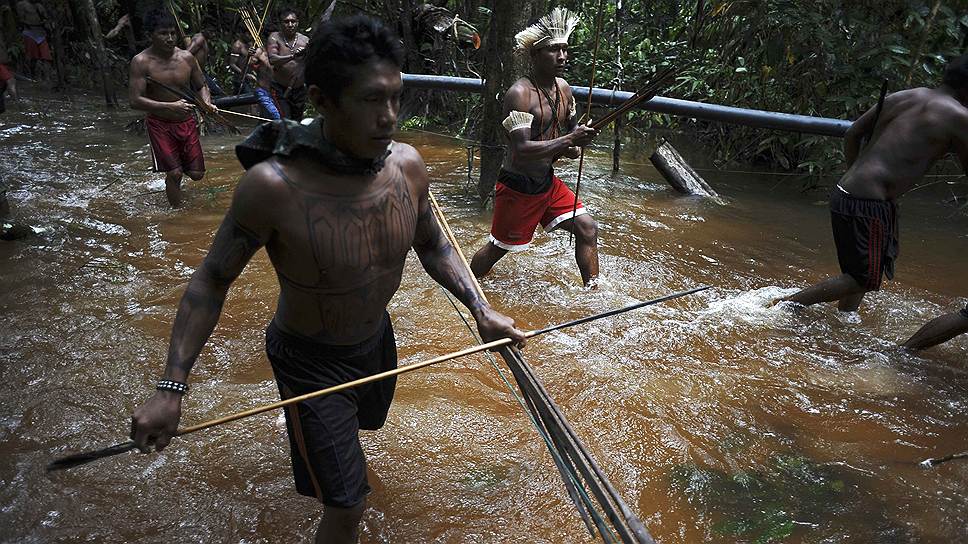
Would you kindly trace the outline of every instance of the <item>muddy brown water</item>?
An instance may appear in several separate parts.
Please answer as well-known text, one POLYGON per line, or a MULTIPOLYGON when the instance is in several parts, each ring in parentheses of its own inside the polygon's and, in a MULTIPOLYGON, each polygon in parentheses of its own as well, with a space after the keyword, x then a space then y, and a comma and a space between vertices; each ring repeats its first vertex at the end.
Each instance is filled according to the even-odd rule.
MULTIPOLYGON (((565 234, 539 234, 531 251, 505 259, 482 284, 493 304, 529 330, 704 283, 716 288, 689 298, 534 339, 525 354, 614 484, 660 542, 951 542, 968 540, 968 463, 955 461, 926 471, 916 461, 968 449, 968 336, 915 356, 894 347, 931 317, 962 306, 968 291, 968 219, 940 203, 950 190, 942 184, 916 192, 902 200, 901 256, 896 280, 866 300, 859 319, 843 318, 828 304, 796 313, 767 306, 767 301, 836 271, 823 193, 802 193, 793 178, 757 175, 708 175, 729 205, 675 195, 634 149, 620 175, 610 175, 607 149, 590 152, 582 196, 601 225, 602 288, 593 293, 582 289, 565 234)), ((277 412, 177 439, 163 455, 126 455, 48 476, 43 467, 55 456, 124 440, 131 410, 148 396, 163 364, 176 303, 221 219, 240 171, 232 152, 238 136, 204 137, 208 175, 187 185, 187 206, 175 212, 166 207, 160 176, 150 173, 146 141, 119 130, 135 113, 105 113, 94 98, 38 96, 15 105, 0 120, 0 167, 17 221, 45 229, 26 241, 0 243, 0 346, 0 539, 4 542, 293 542, 309 540, 320 512, 316 503, 293 492, 283 421, 277 412)), ((590 542, 542 443, 493 366, 478 355, 402 376, 386 427, 363 437, 369 464, 378 478, 363 521, 362 542, 590 542)), ((182 423, 197 423, 278 398, 264 352, 264 332, 279 289, 264 252, 259 253, 232 289, 219 325, 196 365, 182 423)), ((447 300, 411 254, 400 290, 390 304, 402 365, 463 348, 472 341, 447 300)), ((466 150, 454 141, 410 132, 399 137, 419 147, 432 173, 435 191, 467 252, 486 241, 490 215, 477 207, 465 176, 466 150)), ((562 166, 563 178, 573 178, 575 163, 562 166)))

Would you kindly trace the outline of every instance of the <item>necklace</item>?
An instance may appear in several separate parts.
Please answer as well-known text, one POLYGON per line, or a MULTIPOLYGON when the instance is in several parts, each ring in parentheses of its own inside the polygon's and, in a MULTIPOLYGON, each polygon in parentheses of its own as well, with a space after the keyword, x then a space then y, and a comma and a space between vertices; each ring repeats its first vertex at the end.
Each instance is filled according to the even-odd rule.
MULTIPOLYGON (((560 93, 560 89, 557 82, 557 77, 555 80, 555 97, 553 101, 549 92, 539 86, 533 78, 529 76, 528 78, 536 90, 539 94, 539 102, 541 94, 546 99, 551 110, 551 120, 548 128, 540 128, 539 140, 548 132, 551 131, 550 138, 552 139, 556 138, 560 132, 559 113, 560 101, 561 97, 560 93)), ((539 127, 543 127, 543 106, 540 107, 541 114, 539 114, 539 127)))
POLYGON ((283 42, 287 47, 290 51, 290 52, 294 50, 296 42, 297 42, 298 38, 298 32, 297 34, 290 43, 284 39, 283 38, 283 42))

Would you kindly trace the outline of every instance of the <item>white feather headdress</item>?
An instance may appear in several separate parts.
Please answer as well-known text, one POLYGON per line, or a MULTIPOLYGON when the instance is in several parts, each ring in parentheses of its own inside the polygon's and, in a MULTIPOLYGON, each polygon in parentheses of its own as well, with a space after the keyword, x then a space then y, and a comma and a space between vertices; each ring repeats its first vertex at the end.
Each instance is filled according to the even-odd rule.
POLYGON ((515 35, 515 40, 517 45, 516 50, 521 52, 536 48, 560 44, 567 44, 570 36, 578 24, 578 16, 565 8, 558 7, 532 25, 515 35))

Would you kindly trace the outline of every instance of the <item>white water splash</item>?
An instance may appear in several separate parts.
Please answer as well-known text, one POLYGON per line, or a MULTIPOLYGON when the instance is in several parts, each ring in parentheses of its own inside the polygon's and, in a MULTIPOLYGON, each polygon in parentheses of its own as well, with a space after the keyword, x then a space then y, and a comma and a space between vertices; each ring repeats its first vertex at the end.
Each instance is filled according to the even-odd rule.
POLYGON ((774 304, 774 301, 799 291, 795 288, 783 288, 775 286, 768 286, 759 289, 739 292, 733 296, 729 296, 710 302, 707 308, 699 312, 702 318, 714 319, 727 322, 739 322, 760 325, 767 325, 790 316, 789 308, 793 305, 785 302, 774 304))

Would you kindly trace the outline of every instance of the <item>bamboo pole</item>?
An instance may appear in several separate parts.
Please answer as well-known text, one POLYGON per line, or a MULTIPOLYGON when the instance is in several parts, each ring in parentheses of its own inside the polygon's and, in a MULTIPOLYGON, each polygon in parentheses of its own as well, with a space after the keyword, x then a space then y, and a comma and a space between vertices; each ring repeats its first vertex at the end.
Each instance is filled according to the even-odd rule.
MULTIPOLYGON (((502 338, 426 360, 298 396, 253 408, 180 429, 172 436, 182 436, 213 427, 297 403, 420 369, 432 365, 488 350, 509 346, 514 343, 511 338, 502 338)), ((525 332, 524 337, 531 338, 555 331, 627 312, 632 310, 682 297, 708 289, 708 286, 701 286, 643 302, 539 329, 525 332)), ((136 447, 133 441, 128 441, 102 449, 68 456, 55 460, 47 466, 47 471, 61 470, 88 463, 94 460, 130 451, 136 447)))

